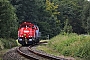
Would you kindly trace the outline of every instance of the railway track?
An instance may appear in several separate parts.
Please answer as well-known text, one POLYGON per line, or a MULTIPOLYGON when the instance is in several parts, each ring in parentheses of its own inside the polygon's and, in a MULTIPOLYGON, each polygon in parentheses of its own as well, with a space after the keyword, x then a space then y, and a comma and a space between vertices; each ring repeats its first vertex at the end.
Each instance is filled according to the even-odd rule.
MULTIPOLYGON (((18 53, 25 57, 26 58, 30 59, 31 60, 67 60, 69 59, 62 58, 55 56, 44 53, 41 53, 34 50, 31 48, 35 45, 27 47, 22 47, 22 46, 17 48, 18 53)), ((43 43, 43 42, 42 41, 42 43, 43 43)), ((41 43, 40 42, 40 44, 41 44, 41 43)))
POLYGON ((34 60, 38 60, 40 59, 36 58, 33 56, 25 52, 26 51, 28 51, 26 47, 26 50, 25 48, 21 46, 22 47, 17 48, 17 51, 18 53, 26 58, 34 60), (25 49, 25 50, 24 51, 24 49, 25 49))

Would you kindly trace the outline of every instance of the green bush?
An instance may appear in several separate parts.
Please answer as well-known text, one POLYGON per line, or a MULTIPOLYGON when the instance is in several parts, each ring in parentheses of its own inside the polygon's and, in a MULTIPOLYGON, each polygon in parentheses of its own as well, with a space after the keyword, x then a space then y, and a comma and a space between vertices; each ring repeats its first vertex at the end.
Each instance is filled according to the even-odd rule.
POLYGON ((0 38, 1 43, 2 42, 1 46, 2 44, 4 48, 11 48, 17 46, 17 44, 15 40, 13 39, 6 39, 0 38))
POLYGON ((89 59, 90 57, 90 36, 79 35, 75 34, 71 34, 61 35, 61 34, 53 38, 49 41, 48 46, 55 50, 58 50, 56 51, 60 52, 60 54, 67 56, 79 57, 82 58, 89 59))
POLYGON ((4 47, 2 41, 0 39, 0 50, 4 49, 4 47))

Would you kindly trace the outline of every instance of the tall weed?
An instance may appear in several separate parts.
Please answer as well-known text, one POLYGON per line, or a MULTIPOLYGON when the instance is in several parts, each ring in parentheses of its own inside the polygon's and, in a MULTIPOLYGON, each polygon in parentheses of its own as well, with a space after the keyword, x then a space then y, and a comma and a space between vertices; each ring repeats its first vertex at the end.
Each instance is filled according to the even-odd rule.
POLYGON ((62 54, 66 56, 71 56, 83 58, 87 59, 90 58, 90 36, 87 36, 74 34, 62 35, 61 34, 53 38, 49 41, 48 46, 55 50, 57 50, 57 51, 61 53, 59 54, 62 54))
POLYGON ((17 46, 17 44, 15 40, 13 39, 6 39, 0 38, 0 42, 1 41, 4 48, 11 48, 17 46))
POLYGON ((0 39, 0 50, 4 49, 4 47, 2 41, 0 39))

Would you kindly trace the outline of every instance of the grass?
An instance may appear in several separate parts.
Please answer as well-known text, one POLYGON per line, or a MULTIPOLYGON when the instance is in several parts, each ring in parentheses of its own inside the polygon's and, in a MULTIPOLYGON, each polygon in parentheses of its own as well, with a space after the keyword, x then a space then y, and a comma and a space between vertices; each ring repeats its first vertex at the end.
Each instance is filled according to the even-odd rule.
POLYGON ((44 51, 50 54, 53 54, 58 56, 60 54, 58 52, 50 48, 45 44, 42 44, 38 46, 37 49, 44 51), (57 53, 52 53, 55 52, 57 53))
POLYGON ((0 46, 0 50, 5 49, 3 48, 8 49, 9 49, 18 45, 16 42, 16 40, 10 38, 6 39, 0 38, 0 43, 1 41, 0 46))
POLYGON ((74 57, 78 60, 82 59, 80 60, 84 59, 82 60, 89 60, 90 58, 90 36, 87 36, 74 34, 62 35, 61 34, 53 38, 49 41, 47 45, 44 46, 44 45, 39 46, 38 50, 39 49, 40 49, 52 54, 59 55, 60 56, 61 55, 74 57), (77 59, 78 58, 80 59, 77 59))

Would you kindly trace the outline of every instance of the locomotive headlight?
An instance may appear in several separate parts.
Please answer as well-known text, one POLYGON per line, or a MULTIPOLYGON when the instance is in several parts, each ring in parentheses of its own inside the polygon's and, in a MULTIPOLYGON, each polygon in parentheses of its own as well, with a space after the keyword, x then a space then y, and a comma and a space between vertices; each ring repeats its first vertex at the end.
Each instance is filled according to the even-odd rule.
POLYGON ((32 41, 32 39, 29 39, 29 41, 32 41))
POLYGON ((22 41, 22 39, 19 39, 19 41, 22 41))

